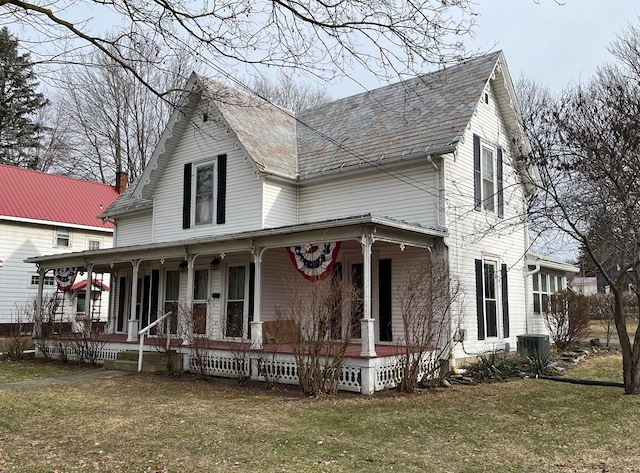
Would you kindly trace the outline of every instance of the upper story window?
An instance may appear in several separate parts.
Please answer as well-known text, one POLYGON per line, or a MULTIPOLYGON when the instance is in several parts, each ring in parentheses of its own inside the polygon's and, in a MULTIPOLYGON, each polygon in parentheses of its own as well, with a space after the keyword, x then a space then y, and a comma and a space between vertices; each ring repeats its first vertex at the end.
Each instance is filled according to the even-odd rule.
POLYGON ((194 220, 196 225, 212 223, 213 219, 214 197, 214 162, 195 167, 195 209, 194 220))
POLYGON ((70 229, 62 227, 56 227, 56 235, 55 246, 60 247, 71 247, 70 241, 71 243, 70 236, 70 229))
POLYGON ((226 185, 227 155, 218 155, 215 159, 202 163, 188 163, 184 165, 183 196, 183 229, 189 229, 192 225, 221 224, 226 222, 226 185))
POLYGON ((494 150, 482 145, 482 205, 484 209, 491 212, 495 212, 495 179, 494 175, 495 173, 494 164, 495 160, 493 151, 494 150))
POLYGON ((87 247, 88 245, 88 250, 97 250, 101 248, 101 240, 92 239, 88 240, 88 241, 87 247))
POLYGON ((484 210, 493 213, 497 213, 498 217, 504 217, 503 161, 503 151, 501 147, 497 146, 492 146, 482 143, 478 135, 473 135, 474 161, 474 208, 478 211, 484 210))

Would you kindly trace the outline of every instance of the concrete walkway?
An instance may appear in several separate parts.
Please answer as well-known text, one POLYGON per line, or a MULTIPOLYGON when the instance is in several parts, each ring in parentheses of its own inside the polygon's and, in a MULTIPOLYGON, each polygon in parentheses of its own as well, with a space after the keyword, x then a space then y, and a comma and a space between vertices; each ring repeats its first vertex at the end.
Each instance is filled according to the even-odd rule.
POLYGON ((62 376, 58 377, 44 378, 21 381, 5 383, 0 383, 0 390, 9 390, 48 386, 70 382, 91 380, 96 379, 101 379, 118 377, 132 374, 134 373, 115 370, 95 370, 97 371, 82 374, 62 376))

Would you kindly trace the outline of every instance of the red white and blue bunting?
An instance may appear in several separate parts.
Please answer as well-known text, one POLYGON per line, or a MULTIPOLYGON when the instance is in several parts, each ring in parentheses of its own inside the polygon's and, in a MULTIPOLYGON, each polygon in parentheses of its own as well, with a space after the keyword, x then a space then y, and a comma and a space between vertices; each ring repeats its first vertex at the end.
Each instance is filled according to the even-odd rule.
POLYGON ((340 246, 340 242, 324 243, 313 245, 309 245, 288 247, 287 250, 293 264, 303 277, 311 281, 319 281, 324 279, 331 273, 336 261, 340 246))
POLYGON ((69 268, 60 268, 55 270, 55 277, 57 284, 58 289, 61 291, 66 292, 70 290, 76 278, 77 274, 77 267, 71 267, 69 268))

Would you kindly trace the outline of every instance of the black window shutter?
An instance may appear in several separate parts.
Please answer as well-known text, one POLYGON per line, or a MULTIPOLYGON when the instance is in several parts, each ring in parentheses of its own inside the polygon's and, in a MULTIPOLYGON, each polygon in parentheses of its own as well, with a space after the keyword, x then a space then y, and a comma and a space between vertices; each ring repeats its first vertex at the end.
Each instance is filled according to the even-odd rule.
POLYGON ((217 160, 217 198, 216 221, 217 224, 224 224, 226 219, 226 187, 227 165, 227 154, 218 155, 217 160))
POLYGON ((158 317, 159 290, 159 277, 160 273, 159 270, 152 270, 151 289, 151 307, 150 312, 149 323, 154 322, 158 317))
POLYGON ((392 334, 392 259, 381 259, 379 262, 379 291, 379 312, 378 316, 379 320, 379 337, 380 341, 393 341, 392 334))
POLYGON ((119 282, 118 304, 117 325, 117 331, 121 333, 124 329, 124 321, 126 316, 125 311, 126 296, 126 292, 127 282, 125 277, 120 277, 119 282))
POLYGON ((483 264, 482 260, 476 259, 475 262, 476 288, 477 310, 478 340, 484 340, 485 338, 484 309, 483 282, 483 264))
POLYGON ((508 294, 507 271, 507 267, 506 263, 501 265, 502 297, 502 304, 503 326, 503 337, 508 338, 510 333, 509 326, 509 317, 508 294))
POLYGON ((480 211, 482 207, 482 191, 481 193, 482 186, 481 163, 481 157, 480 136, 473 134, 474 168, 474 210, 480 211))
POLYGON ((497 147, 497 161, 496 165, 497 175, 497 186, 498 208, 498 217, 504 217, 504 196, 503 173, 503 152, 501 147, 497 147))
POLYGON ((249 321, 248 330, 248 338, 251 339, 251 323, 254 319, 255 303, 255 282, 256 272, 255 263, 251 262, 250 264, 249 279, 249 289, 248 312, 248 323, 249 321))
POLYGON ((190 163, 184 164, 183 191, 183 229, 190 228, 191 204, 191 184, 192 164, 190 163))

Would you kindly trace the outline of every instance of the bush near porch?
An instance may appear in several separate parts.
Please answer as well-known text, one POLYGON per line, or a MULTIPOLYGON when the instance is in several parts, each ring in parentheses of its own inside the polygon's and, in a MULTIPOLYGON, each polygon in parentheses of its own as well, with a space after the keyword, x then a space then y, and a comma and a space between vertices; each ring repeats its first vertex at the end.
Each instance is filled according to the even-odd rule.
MULTIPOLYGON (((292 389, 264 390, 264 385, 238 385, 234 380, 197 381, 191 375, 174 378, 150 375, 141 375, 105 380, 87 381, 19 391, 0 391, 0 469, 19 472, 36 471, 106 471, 139 472, 213 471, 348 472, 496 471, 543 472, 640 471, 640 451, 635 434, 640 418, 640 401, 617 388, 581 386, 530 379, 423 391, 405 396, 390 391, 367 397, 345 393, 313 401, 292 389)), ((618 354, 590 358, 572 371, 573 377, 618 376, 620 361, 618 354)), ((13 365, 0 364, 0 370, 11 370, 13 365)))

